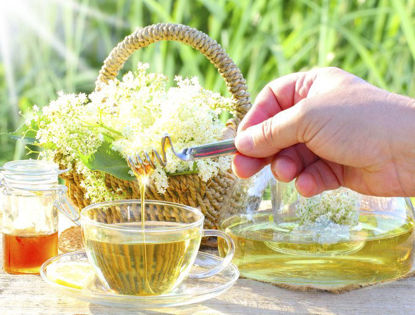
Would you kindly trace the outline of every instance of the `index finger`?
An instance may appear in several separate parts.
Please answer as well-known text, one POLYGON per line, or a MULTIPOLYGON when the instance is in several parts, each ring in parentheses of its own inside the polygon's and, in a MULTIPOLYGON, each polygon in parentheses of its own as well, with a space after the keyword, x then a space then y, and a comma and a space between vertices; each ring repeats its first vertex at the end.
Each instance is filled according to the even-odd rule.
POLYGON ((238 128, 239 132, 244 130, 251 126, 258 124, 276 115, 277 113, 294 105, 306 96, 310 85, 307 79, 306 81, 307 72, 299 72, 290 74, 274 80, 267 84, 260 92, 256 98, 254 105, 249 111, 241 122, 238 128))

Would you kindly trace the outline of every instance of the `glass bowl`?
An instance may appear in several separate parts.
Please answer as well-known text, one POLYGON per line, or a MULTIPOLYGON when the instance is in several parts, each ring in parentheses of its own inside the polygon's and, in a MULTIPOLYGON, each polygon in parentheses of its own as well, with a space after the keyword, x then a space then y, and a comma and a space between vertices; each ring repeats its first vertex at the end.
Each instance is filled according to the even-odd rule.
MULTIPOLYGON (((321 194, 312 198, 304 198, 297 193, 293 183, 282 183, 273 181, 271 188, 272 204, 271 209, 261 210, 259 206, 253 209, 249 191, 255 191, 252 187, 257 185, 254 179, 246 182, 245 192, 240 193, 245 199, 245 207, 238 207, 243 210, 222 220, 220 227, 234 239, 236 249, 233 261, 238 267, 242 276, 266 282, 296 286, 314 286, 328 288, 336 288, 351 285, 366 285, 395 279, 403 276, 411 270, 412 264, 414 232, 413 206, 409 198, 390 198, 365 196, 343 188, 321 194)), ((226 252, 226 245, 219 241, 219 249, 222 255, 226 252)))

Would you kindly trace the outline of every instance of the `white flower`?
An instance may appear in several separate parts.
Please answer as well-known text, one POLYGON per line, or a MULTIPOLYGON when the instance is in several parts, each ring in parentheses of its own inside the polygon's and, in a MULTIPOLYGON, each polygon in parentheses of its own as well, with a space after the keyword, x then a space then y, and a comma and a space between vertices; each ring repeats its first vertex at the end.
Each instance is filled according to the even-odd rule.
MULTIPOLYGON (((100 85, 100 89, 88 95, 82 94, 67 94, 59 93, 59 97, 41 110, 35 111, 35 118, 40 128, 37 134, 38 143, 48 151, 42 155, 52 158, 57 157, 68 165, 77 164, 76 170, 84 176, 83 186, 87 192, 87 197, 94 201, 107 200, 111 194, 105 184, 103 175, 91 171, 82 164, 80 157, 93 154, 104 141, 112 140, 112 150, 120 152, 124 158, 145 151, 150 152, 153 148, 159 151, 162 136, 167 133, 171 136, 176 150, 195 145, 212 142, 220 139, 224 125, 219 118, 220 113, 225 110, 233 112, 235 104, 232 100, 202 88, 197 78, 187 79, 175 77, 176 86, 169 88, 169 81, 164 75, 147 72, 148 64, 139 64, 136 74, 129 72, 120 80, 115 79, 100 85)), ((168 174, 192 172, 196 166, 200 177, 206 182, 220 171, 226 171, 230 166, 230 157, 214 159, 197 160, 196 164, 179 160, 168 150, 167 154, 168 162, 166 168, 159 166, 151 176, 160 193, 168 187, 168 174)))
POLYGON ((342 224, 352 226, 358 224, 358 211, 360 203, 359 196, 357 193, 345 188, 330 191, 326 191, 312 198, 300 198, 297 207, 297 214, 302 224, 306 224, 315 222, 322 216, 337 224, 342 224))
POLYGON ((331 244, 343 241, 349 240, 351 228, 357 225, 359 215, 358 211, 360 207, 360 199, 357 193, 345 188, 324 192, 312 198, 306 198, 300 197, 296 209, 300 225, 293 230, 297 232, 307 232, 315 242, 323 244, 331 244))

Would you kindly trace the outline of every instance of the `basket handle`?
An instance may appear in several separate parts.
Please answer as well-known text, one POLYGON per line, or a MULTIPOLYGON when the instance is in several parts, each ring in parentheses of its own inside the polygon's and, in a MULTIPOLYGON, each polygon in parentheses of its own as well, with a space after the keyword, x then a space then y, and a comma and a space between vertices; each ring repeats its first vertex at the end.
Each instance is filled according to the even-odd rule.
POLYGON ((242 119, 251 106, 249 94, 247 90, 246 82, 241 72, 224 50, 217 42, 204 33, 188 26, 179 24, 161 23, 137 29, 135 32, 128 36, 114 48, 104 62, 96 82, 96 89, 99 89, 100 84, 105 83, 115 78, 127 59, 131 56, 134 51, 147 46, 153 43, 163 40, 171 40, 184 43, 196 49, 204 55, 216 67, 226 83, 228 90, 231 94, 236 104, 236 112, 237 124, 242 119))

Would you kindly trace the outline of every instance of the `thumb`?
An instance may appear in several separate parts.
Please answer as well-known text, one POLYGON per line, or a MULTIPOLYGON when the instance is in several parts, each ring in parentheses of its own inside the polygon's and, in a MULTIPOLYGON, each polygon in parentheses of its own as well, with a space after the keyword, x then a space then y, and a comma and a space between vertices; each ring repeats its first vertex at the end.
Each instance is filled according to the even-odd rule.
POLYGON ((272 117, 256 125, 252 126, 237 134, 235 141, 236 147, 241 154, 252 157, 263 158, 274 155, 283 149, 299 143, 298 136, 298 130, 300 125, 303 103, 303 100, 295 105, 278 113, 272 117))

